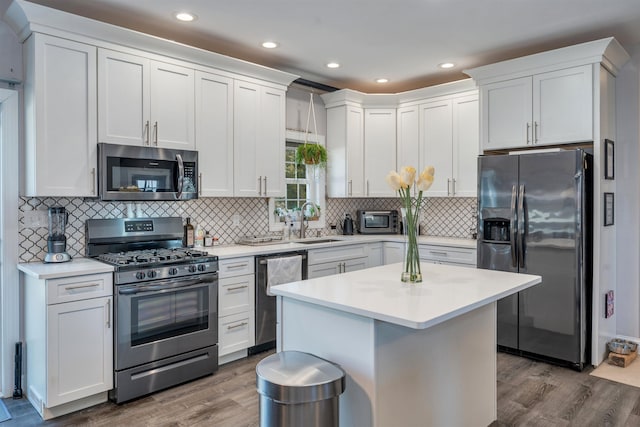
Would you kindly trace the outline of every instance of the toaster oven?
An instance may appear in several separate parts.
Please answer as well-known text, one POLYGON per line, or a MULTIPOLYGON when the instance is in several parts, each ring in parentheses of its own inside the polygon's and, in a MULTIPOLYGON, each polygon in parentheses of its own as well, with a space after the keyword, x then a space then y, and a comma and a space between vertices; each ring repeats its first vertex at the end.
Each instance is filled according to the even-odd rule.
POLYGON ((400 227, 399 214, 397 210, 357 210, 357 220, 358 232, 362 234, 400 234, 400 227))

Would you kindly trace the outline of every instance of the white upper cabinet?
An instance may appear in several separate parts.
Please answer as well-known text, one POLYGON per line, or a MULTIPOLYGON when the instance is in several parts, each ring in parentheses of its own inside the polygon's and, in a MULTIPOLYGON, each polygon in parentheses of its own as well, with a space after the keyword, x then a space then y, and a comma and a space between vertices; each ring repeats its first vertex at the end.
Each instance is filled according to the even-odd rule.
POLYGON ((98 141, 103 142, 131 145, 154 146, 165 148, 195 149, 195 106, 194 69, 148 59, 144 57, 100 48, 98 55, 98 141))
POLYGON ((285 193, 285 91, 248 82, 240 81, 235 81, 234 86, 234 196, 239 197, 282 197, 285 193))
POLYGON ((388 185, 385 179, 390 170, 396 170, 396 109, 365 109, 364 124, 364 161, 365 193, 366 197, 392 197, 396 194, 388 185))
POLYGON ((591 64, 575 67, 481 85, 482 149, 489 150, 593 141, 593 74, 591 64))
POLYGON ((435 169, 435 178, 427 196, 450 196, 451 182, 453 173, 452 162, 453 144, 452 135, 453 129, 452 102, 449 98, 441 101, 431 102, 420 106, 420 124, 421 146, 422 150, 418 172, 427 165, 432 165, 435 169))
POLYGON ((195 106, 196 130, 196 147, 199 157, 199 180, 198 184, 199 196, 206 197, 233 197, 233 163, 233 89, 234 83, 232 79, 214 74, 197 71, 196 76, 195 106))
POLYGON ((419 165, 416 165, 416 159, 420 159, 419 140, 419 105, 397 108, 397 168, 399 169, 404 166, 415 165, 413 166, 419 168, 419 165))
POLYGON ((452 102, 453 112, 453 151, 452 155, 453 169, 453 186, 451 190, 454 196, 467 197, 477 197, 477 159, 480 151, 479 114, 479 101, 477 92, 471 95, 454 98, 452 102))
POLYGON ((26 196, 70 196, 89 197, 96 196, 97 130, 96 95, 96 47, 46 35, 34 33, 24 42, 25 80, 24 90, 25 104, 25 169, 24 192, 26 196))
POLYGON ((364 154, 364 111, 362 107, 351 105, 339 105, 327 109, 327 149, 328 153, 327 172, 327 192, 329 197, 365 197, 363 152, 364 154))

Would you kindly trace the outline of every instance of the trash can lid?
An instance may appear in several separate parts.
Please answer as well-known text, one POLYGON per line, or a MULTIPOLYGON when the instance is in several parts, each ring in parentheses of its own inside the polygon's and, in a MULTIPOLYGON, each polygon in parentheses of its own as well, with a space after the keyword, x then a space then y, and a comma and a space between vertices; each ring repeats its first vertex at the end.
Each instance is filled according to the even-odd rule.
POLYGON ((339 396, 345 389, 345 373, 338 365, 308 353, 296 351, 284 351, 269 356, 259 362, 256 367, 257 389, 259 393, 281 403, 301 403, 319 401, 339 396))

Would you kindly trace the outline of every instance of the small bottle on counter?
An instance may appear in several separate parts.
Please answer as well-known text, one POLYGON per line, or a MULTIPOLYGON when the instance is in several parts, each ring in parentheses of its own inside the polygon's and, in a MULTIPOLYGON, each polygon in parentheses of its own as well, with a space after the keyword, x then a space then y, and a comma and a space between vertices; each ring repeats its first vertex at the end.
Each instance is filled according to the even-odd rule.
POLYGON ((213 246, 213 236, 210 235, 208 230, 205 232, 204 241, 204 245, 205 247, 209 247, 213 246))
POLYGON ((186 224, 184 227, 184 234, 183 243, 185 247, 192 248, 194 247, 195 233, 194 227, 191 223, 190 217, 186 217, 186 224))
POLYGON ((203 247, 204 245, 204 232, 201 226, 198 224, 195 229, 195 237, 194 241, 195 247, 203 247))

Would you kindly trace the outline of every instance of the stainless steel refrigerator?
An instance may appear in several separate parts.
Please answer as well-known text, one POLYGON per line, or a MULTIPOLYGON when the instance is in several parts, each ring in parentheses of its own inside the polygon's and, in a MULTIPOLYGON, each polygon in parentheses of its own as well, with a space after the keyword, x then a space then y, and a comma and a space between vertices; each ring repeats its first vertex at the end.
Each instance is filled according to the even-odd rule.
POLYGON ((480 156, 478 162, 478 268, 542 275, 542 284, 498 301, 497 338, 499 349, 563 364, 580 369, 590 361, 590 329, 592 266, 592 155, 579 149, 573 150, 511 155, 494 155, 480 156))

